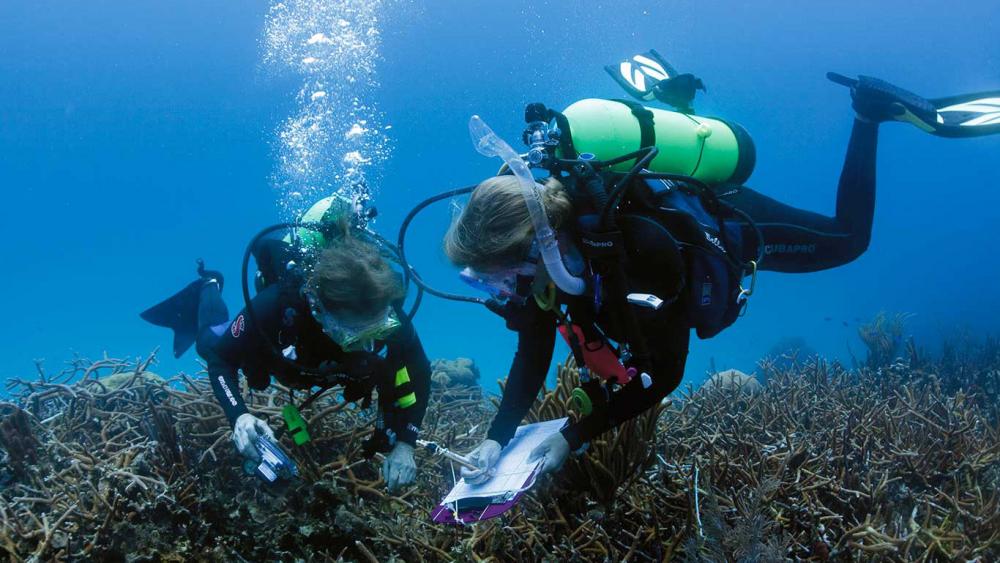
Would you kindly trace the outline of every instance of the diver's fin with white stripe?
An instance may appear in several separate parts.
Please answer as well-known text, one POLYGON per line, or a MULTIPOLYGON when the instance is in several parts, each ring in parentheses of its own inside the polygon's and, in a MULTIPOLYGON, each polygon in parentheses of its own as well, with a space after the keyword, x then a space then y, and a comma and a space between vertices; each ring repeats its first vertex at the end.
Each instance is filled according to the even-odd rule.
POLYGON ((1000 91, 994 91, 932 99, 926 99, 882 80, 867 76, 859 76, 857 80, 834 73, 828 73, 827 77, 834 82, 850 87, 855 109, 860 116, 875 121, 894 120, 908 122, 929 133, 944 137, 973 137, 1000 133, 1000 91))
POLYGON ((981 93, 935 99, 930 101, 937 107, 938 114, 942 122, 936 134, 951 137, 961 137, 985 135, 1000 133, 1000 90, 981 93))
POLYGON ((646 52, 632 57, 616 65, 606 65, 605 69, 631 96, 643 101, 650 101, 655 98, 654 86, 661 81, 669 79, 677 75, 677 71, 667 62, 662 58, 656 50, 652 49, 646 52))
POLYGON ((645 53, 634 56, 618 64, 605 66, 605 70, 632 96, 644 102, 656 100, 672 106, 683 113, 693 113, 692 103, 697 90, 706 90, 702 81, 691 73, 681 74, 655 50, 651 49, 645 53))

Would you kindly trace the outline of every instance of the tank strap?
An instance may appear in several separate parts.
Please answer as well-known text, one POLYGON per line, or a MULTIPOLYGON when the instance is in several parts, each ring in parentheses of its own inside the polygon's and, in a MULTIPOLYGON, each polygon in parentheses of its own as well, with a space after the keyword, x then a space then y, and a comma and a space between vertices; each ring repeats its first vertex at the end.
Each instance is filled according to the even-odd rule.
POLYGON ((553 110, 548 110, 556 121, 557 125, 562 132, 559 142, 560 148, 565 158, 577 158, 578 154, 574 145, 572 138, 572 133, 570 123, 563 113, 553 110))
POLYGON ((639 149, 656 145, 656 136, 653 112, 646 108, 640 104, 630 100, 620 99, 611 100, 622 104, 629 108, 631 112, 637 119, 640 127, 640 144, 639 149))

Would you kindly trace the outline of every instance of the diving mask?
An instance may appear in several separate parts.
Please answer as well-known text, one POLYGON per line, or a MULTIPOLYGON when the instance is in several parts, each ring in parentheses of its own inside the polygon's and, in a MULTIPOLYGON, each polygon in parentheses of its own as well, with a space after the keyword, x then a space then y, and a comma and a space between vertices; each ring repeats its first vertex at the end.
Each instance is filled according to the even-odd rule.
MULTIPOLYGON (((537 241, 533 241, 526 258, 517 265, 483 272, 466 267, 458 274, 461 280, 475 289, 486 292, 493 298, 502 302, 513 301, 520 304, 525 302, 528 295, 542 290, 552 281, 545 266, 540 262, 541 254, 537 241)), ((561 233, 558 238, 562 268, 576 276, 581 276, 585 270, 585 265, 581 254, 574 244, 561 233)))
POLYGON ((459 274, 461 280, 475 289, 486 292, 493 298, 504 302, 511 300, 518 302, 523 302, 525 297, 518 292, 518 278, 533 278, 537 272, 537 262, 524 262, 514 267, 490 272, 479 272, 468 267, 464 268, 459 274))
POLYGON ((312 316, 320 325, 325 335, 347 352, 351 352, 371 349, 375 341, 388 339, 400 327, 401 323, 394 309, 390 305, 383 311, 371 317, 357 317, 345 314, 335 314, 327 310, 312 292, 306 292, 312 316))

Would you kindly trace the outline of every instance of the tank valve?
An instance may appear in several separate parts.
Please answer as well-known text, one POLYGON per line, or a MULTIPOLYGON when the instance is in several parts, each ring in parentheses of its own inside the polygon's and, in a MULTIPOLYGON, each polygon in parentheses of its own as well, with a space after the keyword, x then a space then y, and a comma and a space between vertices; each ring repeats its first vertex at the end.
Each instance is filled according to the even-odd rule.
POLYGON ((525 112, 525 120, 527 125, 522 135, 522 140, 529 148, 525 158, 531 167, 542 167, 554 154, 555 148, 560 144, 561 132, 558 127, 549 124, 552 119, 552 111, 539 102, 527 105, 525 112))

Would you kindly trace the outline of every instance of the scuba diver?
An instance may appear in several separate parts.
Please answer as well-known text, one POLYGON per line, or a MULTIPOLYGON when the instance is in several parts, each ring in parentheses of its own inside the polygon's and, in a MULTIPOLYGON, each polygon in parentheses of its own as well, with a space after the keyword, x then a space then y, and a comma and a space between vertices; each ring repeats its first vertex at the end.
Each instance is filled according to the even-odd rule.
POLYGON ((949 138, 1000 133, 1000 91, 930 101, 876 78, 827 75, 831 80, 849 87, 856 115, 838 187, 835 215, 831 217, 791 207, 745 186, 756 161, 751 137, 739 125, 694 115, 691 103, 703 83, 691 74, 680 74, 653 50, 606 69, 635 99, 668 103, 678 111, 645 107, 631 100, 579 100, 560 113, 535 103, 526 107, 524 141, 530 151, 520 156, 475 115, 469 127, 478 152, 505 160, 499 174, 474 186, 447 192, 421 203, 404 222, 399 244, 401 251, 410 218, 430 203, 471 192, 470 199, 445 236, 444 251, 465 282, 490 294, 489 300, 425 290, 442 297, 482 303, 501 316, 518 335, 518 345, 497 412, 484 441, 468 456, 478 469, 461 471, 467 482, 484 482, 543 386, 550 364, 557 331, 568 342, 579 367, 581 385, 571 393, 577 419, 531 452, 544 473, 559 469, 571 451, 582 452, 592 439, 654 407, 678 386, 683 376, 691 330, 708 339, 733 323, 744 312, 759 271, 813 272, 846 264, 860 256, 869 245, 875 204, 876 150, 879 124, 892 120, 909 122, 930 133, 949 138), (542 184, 535 180, 531 167, 549 172, 542 184))
MULTIPOLYGON (((366 228, 365 222, 375 211, 334 195, 315 204, 298 222, 276 225, 261 232, 250 242, 243 263, 244 309, 231 321, 221 296, 224 276, 199 264, 199 278, 177 294, 140 314, 145 321, 174 330, 174 355, 179 357, 196 342, 198 353, 206 362, 212 389, 231 426, 235 447, 248 462, 260 462, 262 454, 278 447, 270 424, 249 411, 239 389, 238 372, 242 372, 251 390, 267 389, 272 376, 291 389, 321 388, 300 405, 286 405, 282 413, 294 442, 300 445, 310 439, 299 412, 330 387, 342 384, 344 400, 368 406, 374 389, 378 390, 378 414, 374 436, 364 445, 367 457, 384 452, 382 473, 389 490, 396 491, 414 480, 416 472, 413 449, 428 403, 431 367, 410 319, 401 308, 406 292, 400 275, 387 263, 385 242, 366 228), (251 300, 246 273, 251 254, 257 263, 256 294, 251 300), (274 233, 288 230, 290 235, 276 239, 274 233)), ((265 471, 270 482, 272 471, 265 471)))

